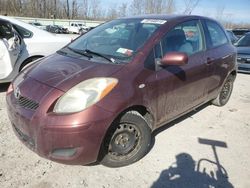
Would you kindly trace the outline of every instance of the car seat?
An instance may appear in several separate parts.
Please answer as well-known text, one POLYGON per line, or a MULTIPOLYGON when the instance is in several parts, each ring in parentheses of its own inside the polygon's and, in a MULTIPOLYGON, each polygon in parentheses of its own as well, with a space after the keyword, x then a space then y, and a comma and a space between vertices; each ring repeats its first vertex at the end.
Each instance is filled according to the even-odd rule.
POLYGON ((193 48, 191 44, 186 40, 186 37, 184 31, 181 29, 177 29, 170 31, 170 32, 167 36, 165 41, 164 42, 164 50, 163 48, 164 53, 171 52, 171 51, 178 52, 184 52, 188 54, 189 55, 193 53, 193 48))

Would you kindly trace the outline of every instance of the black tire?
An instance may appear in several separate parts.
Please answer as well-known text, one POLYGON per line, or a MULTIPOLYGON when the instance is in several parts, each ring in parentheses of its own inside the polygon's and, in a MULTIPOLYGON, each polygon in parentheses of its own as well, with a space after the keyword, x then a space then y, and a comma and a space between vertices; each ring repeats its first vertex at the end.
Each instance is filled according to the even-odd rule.
POLYGON ((218 106, 223 106, 228 102, 230 97, 232 93, 234 80, 234 76, 233 75, 229 75, 221 89, 221 90, 218 96, 213 101, 212 99, 212 104, 218 106))
POLYGON ((151 142, 151 130, 146 120, 141 114, 136 111, 129 111, 122 116, 119 120, 114 122, 114 129, 110 130, 105 139, 103 145, 103 157, 100 162, 105 166, 110 167, 120 167, 128 165, 133 163, 141 159, 149 150, 151 142))

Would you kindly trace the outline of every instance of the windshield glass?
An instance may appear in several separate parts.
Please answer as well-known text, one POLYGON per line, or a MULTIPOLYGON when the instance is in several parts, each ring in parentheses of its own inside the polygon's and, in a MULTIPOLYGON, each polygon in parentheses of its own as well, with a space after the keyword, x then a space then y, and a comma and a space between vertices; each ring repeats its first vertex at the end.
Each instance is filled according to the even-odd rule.
POLYGON ((68 47, 75 50, 85 51, 87 50, 101 54, 117 60, 121 60, 126 62, 130 60, 131 58, 137 51, 147 40, 160 26, 167 21, 161 20, 157 20, 135 19, 118 19, 104 24, 90 31, 70 44, 68 47))
POLYGON ((239 40, 236 44, 236 46, 250 46, 250 34, 247 34, 240 39, 239 40))

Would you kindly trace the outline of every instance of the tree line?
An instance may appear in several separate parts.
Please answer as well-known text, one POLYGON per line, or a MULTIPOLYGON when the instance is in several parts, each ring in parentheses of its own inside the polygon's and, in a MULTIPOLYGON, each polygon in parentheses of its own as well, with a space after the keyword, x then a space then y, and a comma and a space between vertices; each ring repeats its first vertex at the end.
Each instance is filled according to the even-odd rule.
MULTIPOLYGON (((103 5, 100 0, 0 0, 0 15, 4 15, 26 17, 30 17, 60 19, 74 19, 97 20, 109 20, 114 18, 134 15, 149 14, 170 14, 174 13, 181 14, 192 14, 193 10, 197 7, 201 0, 181 0, 182 8, 176 6, 176 1, 172 0, 133 0, 129 3, 125 2, 118 4, 103 5)), ((215 9, 216 11, 214 17, 223 24, 226 28, 245 27, 250 27, 250 23, 235 23, 225 18, 234 16, 232 14, 224 13, 226 5, 220 5, 215 9)))
MULTIPOLYGON (((26 17, 50 18, 61 19, 87 19, 102 20, 113 19, 119 17, 123 17, 129 15, 136 15, 154 13, 156 14, 161 13, 175 13, 176 9, 174 0, 132 0, 129 4, 125 2, 118 5, 114 4, 107 6, 101 5, 101 0, 0 0, 0 14, 4 15, 26 17)), ((183 0, 184 8, 182 13, 187 14, 191 14, 193 10, 199 2, 199 0, 183 0)))

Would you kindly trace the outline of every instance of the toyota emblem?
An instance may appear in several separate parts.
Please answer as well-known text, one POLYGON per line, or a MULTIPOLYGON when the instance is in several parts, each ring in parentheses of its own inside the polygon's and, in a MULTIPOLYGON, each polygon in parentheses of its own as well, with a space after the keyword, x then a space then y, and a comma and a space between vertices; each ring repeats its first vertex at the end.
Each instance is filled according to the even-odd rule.
POLYGON ((19 99, 21 95, 21 93, 19 87, 17 87, 14 92, 14 95, 16 99, 19 99))

